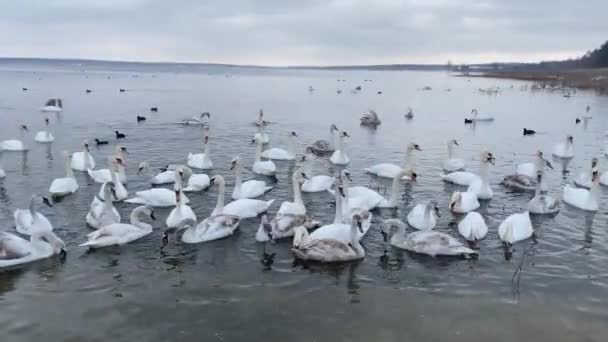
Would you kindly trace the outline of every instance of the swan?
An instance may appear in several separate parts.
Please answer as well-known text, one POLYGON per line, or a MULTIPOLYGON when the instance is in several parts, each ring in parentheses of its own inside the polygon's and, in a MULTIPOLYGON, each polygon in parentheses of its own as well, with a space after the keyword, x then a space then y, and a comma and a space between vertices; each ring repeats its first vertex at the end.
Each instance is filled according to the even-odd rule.
POLYGON ((534 230, 530 219, 529 212, 510 214, 499 226, 498 231, 500 239, 508 246, 509 246, 516 242, 530 238, 533 234, 534 230))
POLYGON ((257 174, 268 176, 275 176, 276 172, 276 165, 271 160, 263 161, 261 160, 262 148, 262 142, 258 141, 256 143, 255 159, 253 164, 252 171, 257 174))
POLYGON ((537 175, 537 180, 535 192, 534 197, 528 202, 527 207, 528 211, 533 214, 551 214, 559 212, 559 202, 549 195, 545 194, 542 194, 541 185, 543 175, 543 171, 539 171, 537 175))
POLYGON ((467 213, 477 209, 481 206, 477 198, 477 194, 472 192, 466 192, 454 191, 450 199, 449 205, 449 209, 453 212, 458 213, 467 213))
POLYGON ((588 170, 579 174, 574 180, 574 184, 580 187, 589 189, 590 188, 592 183, 591 180, 591 175, 593 171, 597 168, 598 164, 598 159, 594 157, 591 162, 591 168, 588 170))
POLYGON ((329 176, 325 175, 316 175, 304 181, 301 186, 301 191, 310 193, 317 192, 321 192, 329 190, 333 186, 335 181, 334 177, 329 176))
MULTIPOLYGON (((461 171, 452 172, 447 174, 441 174, 440 176, 444 182, 450 183, 463 186, 468 186, 476 180, 480 178, 480 176, 476 174, 471 172, 461 171)), ((483 157, 480 161, 480 169, 483 169, 488 161, 483 157)))
POLYGON ((5 178, 6 176, 6 172, 4 170, 2 165, 3 155, 4 154, 2 149, 0 149, 0 179, 5 178))
POLYGON ((432 200, 425 204, 416 204, 413 209, 409 212, 407 216, 407 220, 408 224, 418 230, 432 230, 436 225, 437 221, 437 217, 440 217, 439 209, 436 202, 432 200))
POLYGON ((592 184, 590 190, 572 187, 573 186, 568 185, 564 188, 563 197, 564 202, 570 205, 583 210, 590 211, 597 211, 599 208, 599 176, 597 170, 593 170, 592 175, 592 184))
POLYGON ((125 166, 125 156, 123 152, 126 152, 126 148, 122 146, 116 146, 115 149, 114 155, 108 158, 108 168, 95 170, 93 169, 87 169, 88 175, 97 183, 104 183, 109 181, 113 181, 111 170, 114 174, 115 172, 118 179, 121 183, 126 184, 127 180, 125 166), (114 166, 115 161, 118 165, 114 166))
POLYGON ((494 121, 494 118, 492 117, 487 116, 485 117, 479 117, 478 112, 476 109, 472 109, 471 114, 474 116, 470 119, 466 119, 472 122, 489 122, 494 121))
POLYGON ((57 112, 55 113, 61 112, 63 107, 62 104, 62 99, 56 98, 52 98, 48 100, 47 101, 44 106, 39 109, 43 112, 57 112))
POLYGON ((531 178, 535 178, 538 171, 545 171, 545 166, 553 170, 552 164, 544 158, 544 153, 540 150, 535 154, 536 159, 532 162, 524 163, 517 165, 516 174, 520 175, 524 175, 531 178))
POLYGON ((96 164, 94 159, 90 153, 88 140, 87 142, 86 139, 83 143, 84 148, 82 152, 76 152, 72 154, 71 163, 71 168, 78 171, 86 171, 89 169, 94 169, 96 164))
POLYGON ((292 180, 292 187, 294 199, 293 202, 284 201, 281 205, 276 215, 284 215, 288 214, 295 215, 306 215, 306 208, 302 200, 301 196, 300 185, 300 181, 308 179, 307 175, 298 168, 293 173, 291 178, 292 180))
POLYGON ((478 199, 487 200, 491 199, 493 196, 493 192, 488 182, 488 163, 494 165, 495 159, 492 153, 484 151, 481 157, 482 162, 480 172, 480 177, 472 181, 467 190, 467 192, 472 192, 476 194, 478 199))
POLYGON ((269 222, 266 214, 265 213, 261 215, 261 222, 257 232, 256 233, 256 241, 261 242, 265 242, 271 240, 276 240, 294 236, 296 228, 301 226, 305 229, 311 229, 319 226, 319 222, 311 219, 311 218, 305 215, 285 215, 277 216, 269 222))
POLYGON ((115 186, 113 182, 108 182, 103 185, 105 185, 103 195, 99 197, 95 196, 90 206, 89 211, 86 216, 86 223, 94 229, 98 229, 113 223, 120 223, 121 217, 119 213, 112 203, 116 200, 115 186))
POLYGON ((462 236, 468 241, 474 242, 483 239, 487 234, 488 228, 483 218, 479 213, 475 212, 469 212, 464 218, 458 225, 458 233, 462 236))
MULTIPOLYGON (((176 170, 181 167, 186 165, 169 165, 161 169, 161 172, 151 177, 150 182, 152 185, 156 185, 171 184, 175 182, 175 178, 176 170)), ((141 175, 150 170, 150 165, 145 161, 139 164, 137 175, 141 175)))
POLYGON ((236 216, 242 219, 251 218, 255 217, 262 213, 267 211, 269 207, 273 204, 275 200, 265 201, 250 199, 239 199, 232 202, 225 206, 224 205, 225 179, 220 175, 214 175, 210 181, 211 185, 217 184, 219 189, 219 193, 216 206, 211 215, 211 216, 215 216, 223 214, 230 216, 236 216))
POLYGON ((574 157, 573 137, 571 135, 567 135, 565 141, 561 143, 556 144, 554 147, 553 151, 553 155, 556 157, 564 159, 569 159, 574 157))
POLYGON ((156 220, 153 209, 146 206, 141 206, 134 209, 130 216, 130 224, 118 223, 114 223, 103 227, 97 230, 87 234, 87 241, 79 245, 80 247, 101 248, 116 245, 124 245, 139 239, 151 233, 153 229, 152 225, 141 221, 139 217, 144 216, 152 220, 156 220))
MULTIPOLYGON (((350 226, 350 239, 348 242, 332 239, 304 239, 305 243, 301 243, 296 247, 291 249, 297 259, 308 260, 324 262, 341 262, 362 259, 365 255, 365 251, 359 241, 358 235, 361 231, 361 218, 357 215, 355 215, 350 226)), ((303 232, 307 232, 304 228, 303 232)))
POLYGON ((180 124, 185 125, 198 126, 202 126, 207 127, 208 125, 208 120, 210 120, 210 113, 208 112, 203 112, 198 116, 194 116, 188 119, 185 119, 179 122, 180 124), (207 119, 204 118, 206 117, 207 119))
MULTIPOLYGON (((110 157, 109 161, 111 164, 113 170, 110 174, 111 181, 114 185, 115 189, 115 201, 121 201, 125 200, 128 196, 128 192, 127 190, 121 181, 119 177, 121 173, 120 169, 121 165, 124 173, 124 166, 121 159, 118 159, 110 157)), ((105 188, 108 182, 104 182, 100 188, 99 195, 100 198, 104 198, 105 188)))
POLYGON ((256 125, 256 132, 254 136, 253 140, 262 144, 268 144, 270 141, 268 134, 264 132, 264 125, 256 125))
POLYGON ((171 211, 166 220, 167 227, 171 228, 178 227, 181 222, 186 219, 190 219, 196 221, 196 216, 192 209, 187 205, 182 203, 181 199, 182 193, 183 195, 181 188, 177 187, 176 186, 175 193, 176 207, 171 211))
POLYGON ((49 129, 49 118, 45 118, 45 122, 46 130, 37 132, 34 139, 36 142, 43 143, 49 143, 54 141, 55 140, 53 135, 52 134, 49 129))
POLYGON ((47 258, 57 254, 64 255, 66 247, 64 242, 53 233, 49 232, 37 232, 31 235, 28 241, 16 235, 6 232, 0 232, 0 269, 28 263, 47 258))
POLYGON ((19 126, 20 139, 12 139, 0 141, 0 150, 13 151, 27 151, 27 148, 23 142, 24 138, 24 132, 29 132, 28 126, 24 124, 20 124, 19 126))
POLYGON ((271 190, 273 186, 267 186, 266 182, 258 180, 249 180, 245 182, 242 182, 241 171, 242 173, 242 167, 240 157, 237 156, 232 160, 231 169, 235 174, 235 185, 234 189, 232 193, 232 199, 255 198, 263 195, 271 190))
POLYGON ((188 156, 187 165, 190 167, 200 169, 213 169, 213 163, 210 158, 209 139, 208 132, 206 132, 204 138, 204 149, 203 153, 194 154, 189 152, 188 156))
POLYGON ((72 158, 68 152, 64 151, 63 153, 65 161, 65 170, 66 176, 62 178, 58 178, 54 179, 49 188, 49 193, 54 197, 59 197, 67 195, 75 192, 80 188, 74 176, 73 171, 70 166, 70 159, 72 158))
POLYGON ((183 189, 184 192, 196 192, 201 191, 207 189, 210 185, 210 179, 208 175, 204 174, 194 174, 190 168, 186 166, 182 166, 182 171, 184 175, 185 180, 185 186, 183 189))
POLYGON ((30 235, 35 232, 49 232, 53 230, 53 227, 47 218, 41 213, 36 211, 36 205, 41 203, 51 207, 53 207, 48 199, 39 195, 32 195, 29 204, 29 209, 16 209, 14 213, 14 219, 17 232, 24 235, 30 235))
POLYGON ((465 169, 465 164, 463 159, 454 157, 454 147, 459 145, 456 139, 452 139, 447 142, 448 154, 448 159, 444 162, 443 167, 444 172, 453 172, 465 169))
POLYGON ((313 153, 313 154, 321 156, 334 152, 335 148, 335 138, 334 133, 335 131, 339 132, 339 130, 335 124, 330 124, 330 130, 329 140, 316 140, 313 144, 309 146, 307 150, 313 153))
POLYGON ((330 162, 331 162, 336 165, 346 165, 350 163, 350 159, 344 150, 344 138, 346 137, 350 137, 347 132, 342 132, 339 136, 338 145, 336 150, 335 150, 330 158, 330 162))
POLYGON ((271 148, 266 150, 262 152, 261 156, 266 159, 283 160, 294 160, 296 155, 295 150, 295 139, 297 136, 296 132, 291 131, 289 135, 289 141, 288 150, 283 149, 279 148, 271 148))
MULTIPOLYGON (((404 169, 413 169, 415 161, 414 158, 414 151, 422 151, 419 145, 415 143, 409 143, 406 150, 406 154, 402 167, 394 164, 386 163, 377 164, 371 167, 365 169, 365 172, 375 175, 379 177, 388 178, 394 178, 396 174, 400 172, 404 169)), ((409 179, 408 177, 404 177, 404 179, 409 179)))
MULTIPOLYGON (((154 207, 171 207, 176 205, 175 196, 174 191, 168 189, 162 188, 154 188, 146 190, 135 192, 135 197, 125 200, 126 203, 140 204, 144 205, 148 205, 154 207)), ((190 202, 186 195, 182 194, 182 203, 187 204, 190 202)))
POLYGON ((412 233, 406 234, 406 226, 401 220, 395 219, 388 219, 383 222, 383 227, 382 234, 385 242, 387 242, 391 232, 389 228, 398 227, 397 232, 392 235, 390 239, 391 245, 397 248, 402 249, 419 254, 425 254, 433 257, 438 256, 469 256, 478 254, 475 251, 465 246, 456 239, 447 234, 436 231, 417 231, 412 233))
POLYGON ((378 115, 375 111, 370 109, 368 113, 364 113, 360 119, 360 124, 364 126, 371 126, 375 127, 381 124, 381 120, 380 120, 378 115))

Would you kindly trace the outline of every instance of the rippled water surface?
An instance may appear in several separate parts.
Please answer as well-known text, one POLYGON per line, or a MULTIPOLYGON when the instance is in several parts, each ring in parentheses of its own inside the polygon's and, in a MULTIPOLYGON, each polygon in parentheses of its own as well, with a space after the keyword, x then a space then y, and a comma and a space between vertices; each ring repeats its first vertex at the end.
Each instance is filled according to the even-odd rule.
MULTIPOLYGON (((503 176, 514 171, 515 163, 529 161, 538 148, 550 155, 551 147, 569 133, 575 137, 576 156, 569 165, 570 175, 549 171, 552 196, 560 197, 563 186, 587 167, 593 155, 606 165, 603 150, 607 123, 608 99, 581 92, 567 99, 560 93, 522 91, 518 82, 450 77, 447 73, 282 70, 211 68, 207 74, 180 69, 173 73, 154 73, 149 70, 115 71, 58 70, 46 65, 35 70, 7 68, 0 70, 0 140, 18 136, 17 122, 29 123, 31 132, 22 137, 31 150, 27 153, 3 153, 7 177, 0 181, 0 229, 14 231, 13 209, 26 207, 31 193, 46 193, 53 178, 63 176, 61 150, 78 150, 83 139, 104 138, 113 142, 114 129, 127 134, 129 192, 148 188, 147 178, 136 176, 138 162, 146 160, 154 166, 185 162, 188 152, 201 151, 201 128, 177 126, 177 120, 211 111, 211 155, 216 167, 212 173, 226 175, 230 194, 233 180, 228 170, 231 158, 239 154, 248 168, 253 160, 254 148, 250 143, 257 110, 264 109, 273 146, 285 145, 287 131, 298 131, 301 150, 316 139, 326 138, 329 124, 334 123, 351 135, 346 148, 352 160, 349 168, 356 184, 377 186, 376 181, 365 175, 362 168, 381 162, 400 163, 406 143, 414 141, 424 150, 417 157, 418 184, 404 186, 398 210, 374 211, 374 227, 363 242, 367 254, 362 262, 331 266, 294 264, 288 242, 267 245, 265 251, 276 253, 275 264, 266 271, 260 261, 264 248, 253 239, 260 220, 246 219, 234 237, 198 245, 172 244, 161 254, 159 246, 167 209, 158 210, 154 233, 127 246, 89 252, 77 246, 89 231, 84 220, 90 202, 99 187, 84 174, 76 174, 81 190, 49 208, 40 208, 69 246, 67 259, 53 258, 0 274, 0 330, 4 341, 83 341, 251 340, 336 341, 402 341, 415 339, 468 341, 528 339, 538 341, 563 340, 605 341, 608 337, 608 236, 606 226, 607 189, 602 189, 600 212, 592 215, 564 205, 557 216, 533 219, 538 242, 526 241, 515 245, 513 259, 506 260, 496 229, 508 214, 522 211, 531 195, 506 191, 499 183, 503 176), (378 224, 386 217, 404 218, 416 202, 435 199, 442 209, 437 229, 457 237, 456 224, 462 218, 447 211, 448 195, 457 188, 443 183, 439 176, 448 138, 458 139, 469 170, 478 171, 478 152, 485 147, 496 155, 496 165, 489 171, 495 197, 480 208, 491 230, 481 246, 476 260, 424 257, 389 249, 390 262, 380 261, 385 252, 378 224), (32 135, 43 127, 44 116, 37 111, 48 97, 63 96, 65 111, 50 118, 56 140, 51 146, 34 143, 32 135), (377 110, 383 122, 377 131, 359 127, 359 115, 370 108, 377 110), (472 108, 496 118, 494 123, 466 127, 462 121, 472 108), (594 118, 575 126, 575 118, 582 115, 587 104, 594 118), (501 94, 488 96, 477 89, 500 85, 501 94), (537 129, 536 137, 521 137, 522 127, 537 129), (519 265, 522 269, 519 288, 511 280, 519 265), (409 106, 414 108, 415 118, 407 122, 403 116, 409 106), (147 122, 136 124, 136 115, 147 115, 147 122), (350 93, 358 84, 364 88, 359 94, 350 93), (151 105, 160 108, 157 113, 148 112, 151 105), (431 85, 432 91, 419 90, 431 85)), ((278 162, 278 183, 264 198, 277 200, 270 213, 291 196, 289 176, 295 166, 293 162, 278 162)), ((303 194, 309 212, 324 223, 333 220, 332 198, 326 194, 303 194)), ((188 195, 200 220, 215 207, 216 190, 188 195)), ((338 170, 325 159, 317 158, 308 163, 313 174, 333 174, 338 170)), ((112 150, 111 146, 91 150, 99 166, 112 150)), ((134 205, 118 203, 122 218, 127 218, 134 205)))

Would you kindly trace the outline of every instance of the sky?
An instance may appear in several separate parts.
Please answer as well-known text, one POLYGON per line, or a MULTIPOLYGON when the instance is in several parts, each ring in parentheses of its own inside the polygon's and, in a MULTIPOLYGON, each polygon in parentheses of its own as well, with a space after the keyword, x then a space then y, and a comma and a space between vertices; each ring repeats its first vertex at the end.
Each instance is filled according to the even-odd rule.
POLYGON ((0 57, 74 58, 135 61, 198 62, 286 66, 291 65, 347 65, 413 63, 464 63, 556 60, 579 56, 588 50, 599 47, 608 37, 608 0, 298 0, 0 0, 0 57))

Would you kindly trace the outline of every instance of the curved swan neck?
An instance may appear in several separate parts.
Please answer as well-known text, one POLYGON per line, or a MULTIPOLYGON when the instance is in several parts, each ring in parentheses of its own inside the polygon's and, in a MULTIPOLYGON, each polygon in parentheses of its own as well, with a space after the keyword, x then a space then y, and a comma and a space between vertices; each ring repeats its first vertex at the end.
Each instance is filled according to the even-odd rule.
POLYGON ((210 151, 209 142, 207 141, 205 142, 204 143, 204 147, 203 151, 206 156, 209 156, 210 151))
POLYGON ((338 144, 337 149, 341 151, 343 151, 344 143, 344 136, 342 135, 340 135, 338 140, 338 144))
POLYGON ((451 159, 453 158, 453 152, 454 148, 452 140, 447 143, 448 153, 448 158, 451 159))
POLYGON ((430 203, 428 203, 425 207, 424 216, 426 220, 430 220, 432 213, 433 209, 434 209, 432 204, 430 203))
POLYGON ((64 158, 64 164, 66 177, 74 178, 73 169, 72 171, 69 155, 67 152, 64 158))
POLYGON ((297 170, 293 173, 292 178, 292 186, 294 197, 294 203, 302 205, 303 203, 301 196, 301 194, 298 175, 300 171, 298 170, 297 170))
POLYGON ((236 189, 240 189, 242 185, 242 168, 240 162, 237 162, 235 168, 235 187, 236 189))
POLYGON ((37 197, 35 195, 30 198, 29 206, 29 210, 31 215, 33 219, 35 219, 37 215, 36 214, 36 201, 37 197))
POLYGON ((261 161, 262 147, 262 140, 261 142, 262 136, 260 136, 260 140, 259 138, 256 144, 255 158, 255 162, 257 162, 261 161))
POLYGON ((338 188, 337 187, 335 191, 336 203, 336 208, 335 213, 334 224, 342 223, 343 221, 343 206, 342 202, 343 200, 338 188))
POLYGON ((599 182, 600 181, 596 180, 594 181, 593 181, 589 192, 589 196, 595 200, 598 201, 599 199, 599 182))
POLYGON ((134 209, 130 216, 130 221, 131 225, 135 226, 144 230, 151 230, 152 226, 151 225, 141 221, 139 218, 145 207, 139 207, 135 209, 134 209))
POLYGON ((359 230, 358 225, 359 224, 360 224, 357 220, 353 219, 351 223, 350 237, 352 246, 355 247, 359 245, 358 230, 359 230))
POLYGON ((403 166, 402 168, 407 170, 413 168, 414 158, 414 149, 408 148, 406 152, 405 157, 403 161, 403 166))
POLYGON ((385 220, 383 224, 384 224, 383 230, 386 234, 390 235, 393 227, 397 227, 397 234, 405 234, 406 232, 406 227, 405 223, 398 219, 388 219, 386 220, 385 220))
POLYGON ((335 149, 336 144, 335 141, 335 135, 334 130, 332 125, 330 128, 330 133, 329 140, 332 149, 335 149))
POLYGON ((484 160, 482 160, 480 167, 480 176, 483 184, 486 184, 488 180, 488 162, 484 160))
POLYGON ((214 211, 215 212, 220 213, 223 211, 224 205, 224 201, 225 183, 224 178, 221 176, 216 176, 216 181, 218 184, 218 197, 216 207, 214 211))

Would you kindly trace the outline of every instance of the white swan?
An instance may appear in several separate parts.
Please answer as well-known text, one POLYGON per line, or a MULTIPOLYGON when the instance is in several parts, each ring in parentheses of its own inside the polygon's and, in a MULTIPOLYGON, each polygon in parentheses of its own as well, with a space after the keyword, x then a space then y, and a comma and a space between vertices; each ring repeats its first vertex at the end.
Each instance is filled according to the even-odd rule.
POLYGON ((463 236, 466 240, 474 242, 483 239, 487 234, 488 228, 483 218, 479 213, 475 212, 469 212, 461 221, 458 225, 458 231, 461 236, 463 236))
POLYGON ((262 158, 278 160, 294 160, 296 156, 295 139, 297 136, 296 132, 291 131, 289 135, 288 149, 287 150, 280 148, 271 148, 264 151, 261 153, 262 158))
POLYGON ((493 191, 490 186, 488 180, 488 164, 494 165, 495 161, 493 154, 489 152, 483 151, 481 157, 482 162, 480 172, 480 177, 472 181, 467 190, 467 192, 471 192, 476 194, 478 199, 487 200, 491 199, 493 196, 493 191))
POLYGON ((264 132, 264 126, 266 125, 256 125, 256 132, 254 136, 253 140, 262 144, 268 144, 270 141, 268 134, 264 132))
MULTIPOLYGON (((181 167, 186 165, 167 165, 167 167, 161 168, 161 172, 155 175, 150 178, 150 183, 153 185, 158 185, 171 184, 175 182, 175 178, 176 170, 181 167)), ((139 164, 137 175, 141 175, 150 171, 150 165, 145 161, 139 164)))
POLYGON ((449 204, 449 209, 456 213, 467 213, 477 209, 481 206, 479 202, 476 194, 472 192, 463 192, 455 191, 451 196, 449 204))
POLYGON ((570 205, 583 210, 590 211, 597 211, 599 208, 599 175, 597 170, 593 170, 592 177, 592 184, 590 190, 572 187, 573 186, 568 185, 564 188, 563 197, 564 202, 570 205))
POLYGON ((339 136, 338 145, 336 149, 330 158, 330 162, 331 162, 336 165, 347 165, 350 163, 350 159, 344 150, 344 141, 345 137, 350 137, 347 132, 343 131, 339 136))
POLYGON ((14 218, 16 229, 20 234, 29 235, 35 232, 49 232, 53 230, 53 227, 47 218, 41 213, 36 211, 36 204, 44 204, 52 208, 52 205, 47 198, 39 195, 32 195, 29 202, 29 209, 16 209, 14 212, 14 218))
POLYGON ((483 116, 481 117, 478 115, 478 111, 476 109, 472 109, 471 114, 473 114, 473 117, 469 119, 468 120, 472 122, 489 122, 494 121, 494 118, 489 116, 483 116))
POLYGON ((55 139, 51 132, 50 133, 49 124, 49 118, 45 118, 45 122, 46 130, 37 132, 34 139, 36 142, 43 143, 49 143, 54 141, 55 139))
POLYGON ((319 222, 311 219, 311 218, 305 215, 285 215, 277 216, 269 222, 266 214, 264 213, 261 217, 261 222, 257 232, 256 233, 256 241, 261 242, 265 242, 271 240, 276 240, 294 236, 296 229, 301 226, 308 230, 319 226, 319 222))
POLYGON ((126 167, 125 163, 126 161, 124 153, 122 153, 126 151, 126 148, 122 146, 116 146, 115 149, 114 155, 108 158, 108 168, 100 169, 88 169, 87 172, 90 177, 97 183, 104 183, 109 181, 113 181, 112 172, 116 173, 117 178, 121 183, 125 184, 127 183, 127 179, 125 167, 126 167), (117 165, 113 165, 116 161, 117 165))
POLYGON ((18 236, 7 232, 0 232, 0 269, 11 267, 32 262, 50 257, 57 254, 65 254, 65 243, 52 232, 37 232, 31 235, 29 241, 18 236))
POLYGON ((210 179, 208 175, 204 174, 194 174, 189 167, 182 167, 183 172, 185 180, 185 186, 183 189, 184 192, 196 192, 201 191, 207 189, 210 185, 210 179))
MULTIPOLYGON (((355 215, 350 226, 350 239, 348 242, 332 239, 302 239, 306 242, 300 243, 297 247, 291 248, 297 259, 325 262, 341 262, 362 259, 365 255, 365 251, 359 241, 358 234, 361 230, 361 218, 355 215)), ((304 228, 303 232, 307 232, 304 228)))
MULTIPOLYGON (((480 178, 480 176, 476 174, 471 172, 461 171, 452 172, 447 174, 441 174, 440 176, 445 182, 463 186, 468 186, 476 180, 480 178)), ((482 157, 480 161, 480 169, 487 167, 486 164, 488 162, 486 158, 484 158, 485 152, 483 152, 482 157)))
POLYGON ((383 222, 383 229, 382 231, 385 242, 388 242, 388 238, 391 233, 391 227, 398 227, 397 232, 392 235, 390 239, 390 244, 395 247, 419 254, 425 254, 433 257, 438 256, 468 256, 477 254, 475 251, 465 246, 456 239, 447 234, 436 231, 417 231, 412 233, 406 234, 406 226, 401 220, 395 219, 388 219, 383 222))
POLYGON ((498 231, 500 239, 508 245, 508 246, 516 242, 525 240, 529 238, 533 235, 534 231, 530 218, 528 211, 521 213, 512 214, 505 219, 499 226, 498 231))
POLYGON ((210 113, 208 112, 203 112, 198 116, 194 116, 190 118, 182 120, 182 121, 178 122, 183 125, 198 126, 203 126, 205 127, 209 125, 208 120, 210 120, 210 113), (204 118, 206 117, 207 119, 204 118))
MULTIPOLYGON (((122 165, 122 160, 110 157, 109 160, 112 168, 112 172, 110 174, 111 181, 114 185, 115 191, 115 201, 121 201, 125 200, 128 196, 128 192, 118 176, 124 171, 124 165, 122 165), (122 166, 123 171, 120 171, 122 166)), ((105 188, 108 182, 104 182, 100 188, 99 193, 99 197, 104 198, 105 188)))
POLYGON ((57 113, 61 112, 63 107, 62 104, 62 99, 58 98, 52 98, 48 100, 47 100, 44 106, 39 109, 43 112, 53 112, 57 113))
POLYGON ((375 127, 381 124, 381 120, 380 120, 378 115, 375 111, 370 109, 368 113, 364 113, 360 119, 360 124, 364 126, 370 126, 375 127))
POLYGON ((210 158, 209 139, 208 132, 206 132, 204 136, 204 149, 203 153, 199 153, 195 154, 191 153, 188 154, 187 163, 189 167, 200 169, 213 169, 213 163, 210 158))
POLYGON ((314 192, 321 192, 329 190, 333 186, 335 181, 334 177, 329 176, 325 175, 317 175, 309 178, 302 183, 301 190, 303 192, 313 193, 314 192))
POLYGON ((116 200, 116 195, 114 183, 108 182, 105 184, 103 196, 99 197, 95 196, 90 206, 89 211, 86 216, 86 223, 93 228, 96 229, 115 223, 120 223, 121 217, 119 213, 112 203, 116 200))
POLYGON ((524 175, 534 179, 536 176, 538 171, 545 171, 545 166, 553 170, 551 163, 544 158, 544 153, 539 150, 535 155, 536 159, 532 162, 523 163, 517 165, 516 174, 520 175, 524 175))
POLYGON ((334 131, 339 131, 335 124, 330 124, 330 130, 329 140, 317 140, 306 149, 314 154, 321 156, 334 152, 335 148, 335 138, 334 131))
POLYGON ((535 192, 534 197, 528 202, 527 207, 528 211, 533 214, 551 214, 555 213, 559 211, 559 202, 549 195, 542 193, 541 187, 543 172, 539 171, 537 175, 537 180, 535 192))
POLYGON ((308 179, 307 175, 298 168, 293 173, 291 178, 292 180, 292 189, 294 198, 293 202, 288 201, 284 201, 281 205, 276 215, 306 215, 306 208, 303 202, 301 197, 300 184, 301 181, 308 179))
POLYGON ((262 142, 258 141, 257 140, 256 145, 255 158, 252 169, 254 173, 267 176, 275 176, 276 172, 276 165, 271 160, 261 161, 262 147, 262 142))
POLYGON ((419 230, 432 230, 436 225, 437 221, 437 217, 440 217, 439 210, 437 203, 433 200, 432 200, 425 204, 416 204, 412 210, 408 213, 407 217, 407 221, 410 226, 419 230))
POLYGON ((181 188, 176 187, 175 192, 176 203, 176 207, 171 211, 166 220, 166 224, 168 228, 178 227, 181 222, 186 219, 197 220, 196 216, 192 209, 187 205, 182 203, 181 198, 183 194, 181 188))
POLYGON ((153 226, 141 221, 139 217, 144 216, 154 221, 155 220, 154 211, 150 208, 146 206, 141 206, 134 209, 130 216, 130 224, 116 223, 105 226, 91 233, 87 234, 87 241, 79 245, 80 247, 101 248, 116 245, 124 245, 137 240, 151 233, 153 229, 153 226))
POLYGON ((591 178, 592 172, 597 168, 598 164, 598 159, 594 157, 591 162, 591 168, 586 170, 578 175, 574 180, 574 184, 580 187, 587 188, 587 189, 591 188, 592 183, 591 178))
POLYGON ((242 182, 242 175, 241 177, 242 167, 241 162, 239 157, 235 157, 232 161, 231 168, 235 174, 235 186, 232 193, 232 199, 255 198, 261 196, 271 190, 273 186, 267 186, 266 182, 258 180, 249 180, 245 182, 242 182))
POLYGON ((86 139, 83 143, 84 148, 82 152, 76 152, 72 154, 71 163, 71 168, 78 171, 86 171, 89 169, 94 169, 96 164, 94 159, 90 153, 88 140, 87 142, 86 139))
POLYGON ((70 161, 71 155, 66 151, 63 152, 65 163, 65 172, 66 176, 62 178, 58 178, 54 179, 49 188, 49 193, 54 197, 59 197, 67 195, 75 192, 80 188, 74 176, 73 171, 70 166, 70 161))
MULTIPOLYGON (((393 179, 396 174, 401 172, 404 169, 415 169, 415 162, 414 155, 415 151, 422 151, 419 145, 415 143, 409 143, 406 149, 406 155, 402 167, 394 164, 386 163, 377 164, 371 167, 365 169, 365 172, 375 175, 379 177, 388 178, 393 179)), ((404 177, 404 179, 409 179, 408 177, 404 177)))
POLYGON ((0 141, 0 150, 13 151, 25 151, 28 149, 23 142, 24 138, 24 132, 29 132, 27 125, 23 124, 19 124, 18 128, 19 126, 20 139, 12 139, 0 141))
POLYGON ((553 155, 556 157, 564 159, 569 159, 574 157, 573 137, 571 135, 567 135, 565 141, 561 143, 556 144, 554 147, 553 151, 553 155))
MULTIPOLYGON (((148 205, 154 207, 171 207, 176 205, 175 192, 171 190, 163 188, 153 188, 143 191, 139 191, 135 193, 135 197, 125 200, 126 203, 140 204, 144 205, 148 205)), ((183 193, 181 199, 182 203, 187 204, 191 201, 183 193)))
POLYGON ((212 216, 223 214, 231 216, 237 216, 242 219, 251 218, 255 217, 262 213, 267 211, 269 207, 273 204, 275 200, 265 201, 250 199, 238 199, 224 206, 225 179, 220 175, 214 175, 210 181, 211 185, 218 184, 219 192, 216 206, 211 215, 212 216))
POLYGON ((465 169, 465 163, 462 158, 458 158, 454 156, 454 147, 459 145, 456 139, 452 139, 447 142, 448 154, 448 159, 444 162, 443 167, 444 172, 453 172, 465 169))

